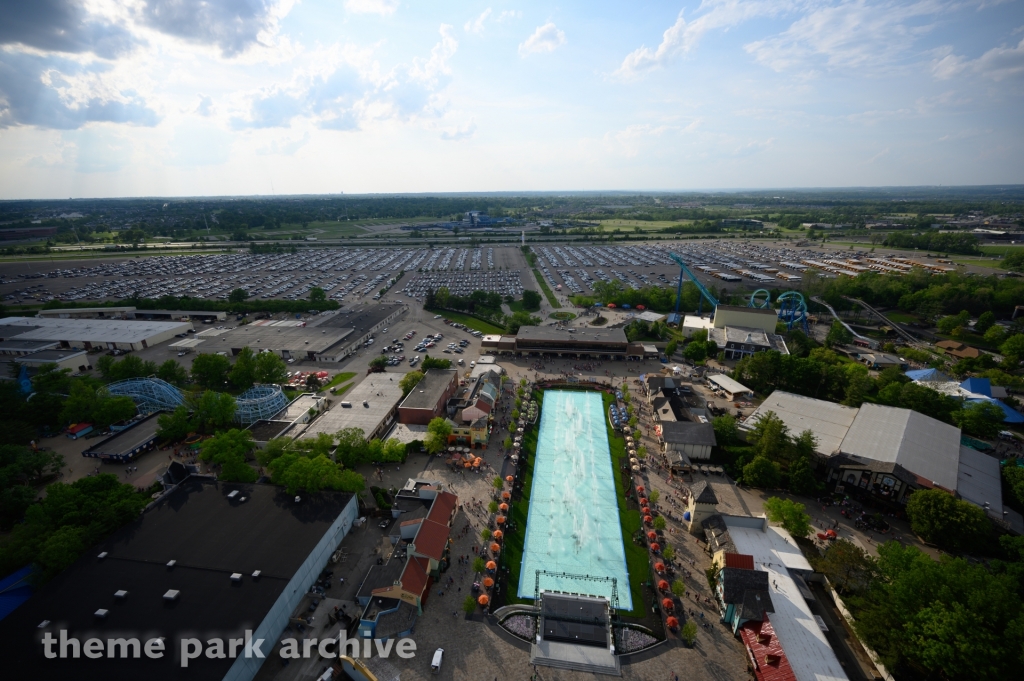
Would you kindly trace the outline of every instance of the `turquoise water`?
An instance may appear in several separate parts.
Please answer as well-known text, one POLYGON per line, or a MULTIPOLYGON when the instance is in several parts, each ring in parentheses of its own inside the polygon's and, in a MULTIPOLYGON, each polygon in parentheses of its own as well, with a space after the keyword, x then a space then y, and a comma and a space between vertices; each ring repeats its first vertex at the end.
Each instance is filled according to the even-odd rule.
MULTIPOLYGON (((601 395, 591 392, 545 391, 543 401, 541 422, 533 474, 523 562, 519 587, 519 598, 534 598, 536 570, 617 578, 619 608, 630 611, 632 607, 624 549, 601 395)), ((540 588, 611 597, 611 582, 597 581, 541 575, 540 588)))

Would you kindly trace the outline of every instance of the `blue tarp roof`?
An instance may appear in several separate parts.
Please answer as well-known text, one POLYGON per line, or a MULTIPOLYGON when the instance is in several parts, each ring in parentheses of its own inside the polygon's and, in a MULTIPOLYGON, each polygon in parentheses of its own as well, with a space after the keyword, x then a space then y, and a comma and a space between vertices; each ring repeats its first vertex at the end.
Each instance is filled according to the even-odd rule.
POLYGON ((981 378, 974 377, 964 380, 959 386, 973 393, 984 395, 988 398, 992 396, 990 379, 986 378, 981 378))
POLYGON ((948 381, 951 379, 940 371, 933 368, 926 368, 924 369, 912 370, 905 372, 906 376, 915 381, 948 381))
POLYGON ((1000 400, 992 398, 975 398, 966 400, 968 402, 976 402, 987 401, 995 404, 1001 408, 1005 414, 1004 423, 1011 423, 1015 424, 1024 423, 1024 416, 1000 400))
POLYGON ((17 571, 0 580, 0 621, 12 612, 30 597, 33 589, 28 580, 34 571, 32 567, 28 566, 17 571))

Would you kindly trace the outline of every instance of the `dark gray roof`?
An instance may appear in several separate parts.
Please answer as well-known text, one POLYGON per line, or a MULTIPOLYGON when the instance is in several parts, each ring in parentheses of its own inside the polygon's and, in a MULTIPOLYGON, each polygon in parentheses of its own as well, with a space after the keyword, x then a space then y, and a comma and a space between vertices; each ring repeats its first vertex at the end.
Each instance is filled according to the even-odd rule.
POLYGON ((390 638, 410 630, 417 619, 417 607, 404 601, 399 601, 398 610, 381 614, 377 618, 375 633, 378 638, 390 638))
MULTIPOLYGON (((762 621, 765 612, 774 613, 774 608, 770 592, 767 588, 765 589, 749 589, 744 591, 742 599, 739 605, 739 617, 742 619, 762 621)), ((767 572, 760 572, 767 576, 767 572)))
POLYGON ((720 514, 715 514, 703 520, 701 524, 704 530, 705 537, 708 543, 709 551, 713 554, 723 550, 728 553, 736 553, 737 549, 729 533, 728 528, 724 520, 720 514))
POLYGON ((717 444, 713 427, 710 423, 699 423, 687 421, 678 421, 662 423, 663 431, 662 439, 667 443, 673 444, 706 445, 714 446, 717 444))
POLYGON ((736 604, 742 602, 744 593, 749 590, 767 590, 769 585, 769 575, 766 571, 726 567, 721 570, 720 577, 723 587, 723 601, 728 604, 736 604))
POLYGON ((411 409, 432 409, 436 406, 442 396, 456 377, 457 371, 432 368, 426 371, 423 378, 412 390, 405 400, 400 404, 400 408, 411 409))
POLYGON ((573 333, 551 326, 522 326, 517 333, 517 340, 522 341, 538 340, 545 341, 558 340, 576 344, 593 342, 608 343, 628 343, 625 333, 621 328, 608 328, 598 329, 576 328, 573 333))
POLYGON ((696 503, 711 504, 717 504, 718 500, 709 482, 703 479, 693 485, 690 489, 696 503))

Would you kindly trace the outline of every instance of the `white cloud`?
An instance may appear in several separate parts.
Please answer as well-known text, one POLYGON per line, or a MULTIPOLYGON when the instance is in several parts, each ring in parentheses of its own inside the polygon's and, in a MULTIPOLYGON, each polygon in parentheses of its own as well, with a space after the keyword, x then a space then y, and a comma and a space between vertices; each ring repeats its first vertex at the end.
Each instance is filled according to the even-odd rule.
POLYGON ((487 7, 476 19, 472 19, 466 22, 463 29, 467 32, 475 33, 479 34, 483 32, 485 26, 485 22, 491 14, 493 9, 487 7))
POLYGON ((564 32, 556 27, 554 23, 550 22, 537 28, 533 34, 520 44, 518 49, 520 56, 526 56, 535 53, 549 53, 566 44, 567 40, 564 32))
POLYGON ((346 0, 345 7, 349 12, 364 14, 377 14, 383 16, 387 16, 393 14, 397 9, 399 4, 398 0, 346 0))
POLYGON ((412 79, 432 88, 436 86, 440 75, 451 75, 451 70, 447 62, 457 51, 458 43, 455 39, 451 25, 441 24, 439 31, 442 40, 433 47, 429 59, 415 58, 409 70, 409 74, 412 79))
POLYGON ((522 11, 518 10, 503 10, 498 16, 495 21, 498 23, 502 23, 506 21, 509 21, 517 19, 522 18, 522 11))
POLYGON ((674 56, 692 51, 697 46, 704 35, 713 29, 728 28, 759 16, 772 16, 793 9, 795 0, 784 0, 741 2, 737 0, 705 0, 697 11, 708 10, 689 23, 685 20, 681 10, 674 24, 664 31, 661 42, 655 50, 643 45, 626 56, 615 75, 623 79, 631 79, 650 69, 663 66, 674 56))
POLYGON ((966 73, 978 74, 997 81, 1024 75, 1024 38, 1016 46, 992 48, 974 60, 950 53, 933 63, 932 72, 937 79, 944 80, 966 73))
POLYGON ((893 0, 871 3, 866 0, 854 0, 816 9, 796 21, 785 31, 775 36, 747 44, 745 48, 758 62, 776 71, 799 69, 812 72, 820 68, 828 70, 855 69, 862 75, 868 70, 890 70, 902 63, 920 37, 929 32, 941 14, 949 8, 944 0, 919 0, 910 4, 893 0))
POLYGON ((294 154, 312 139, 308 129, 302 137, 294 140, 287 139, 275 140, 263 147, 257 148, 256 155, 275 155, 290 156, 294 154))
POLYGON ((477 128, 476 123, 472 120, 462 125, 454 128, 443 130, 440 135, 441 139, 447 141, 457 141, 472 138, 477 128))

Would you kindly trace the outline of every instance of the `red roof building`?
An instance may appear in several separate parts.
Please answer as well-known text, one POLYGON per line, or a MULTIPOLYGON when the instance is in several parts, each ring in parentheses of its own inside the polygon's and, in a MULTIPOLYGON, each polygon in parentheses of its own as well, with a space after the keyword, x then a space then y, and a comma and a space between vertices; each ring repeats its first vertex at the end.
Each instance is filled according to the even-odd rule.
POLYGON ((742 625, 738 632, 747 650, 749 663, 757 681, 796 681, 796 676, 787 658, 784 650, 771 624, 769 617, 766 612, 763 622, 749 621, 742 625))

